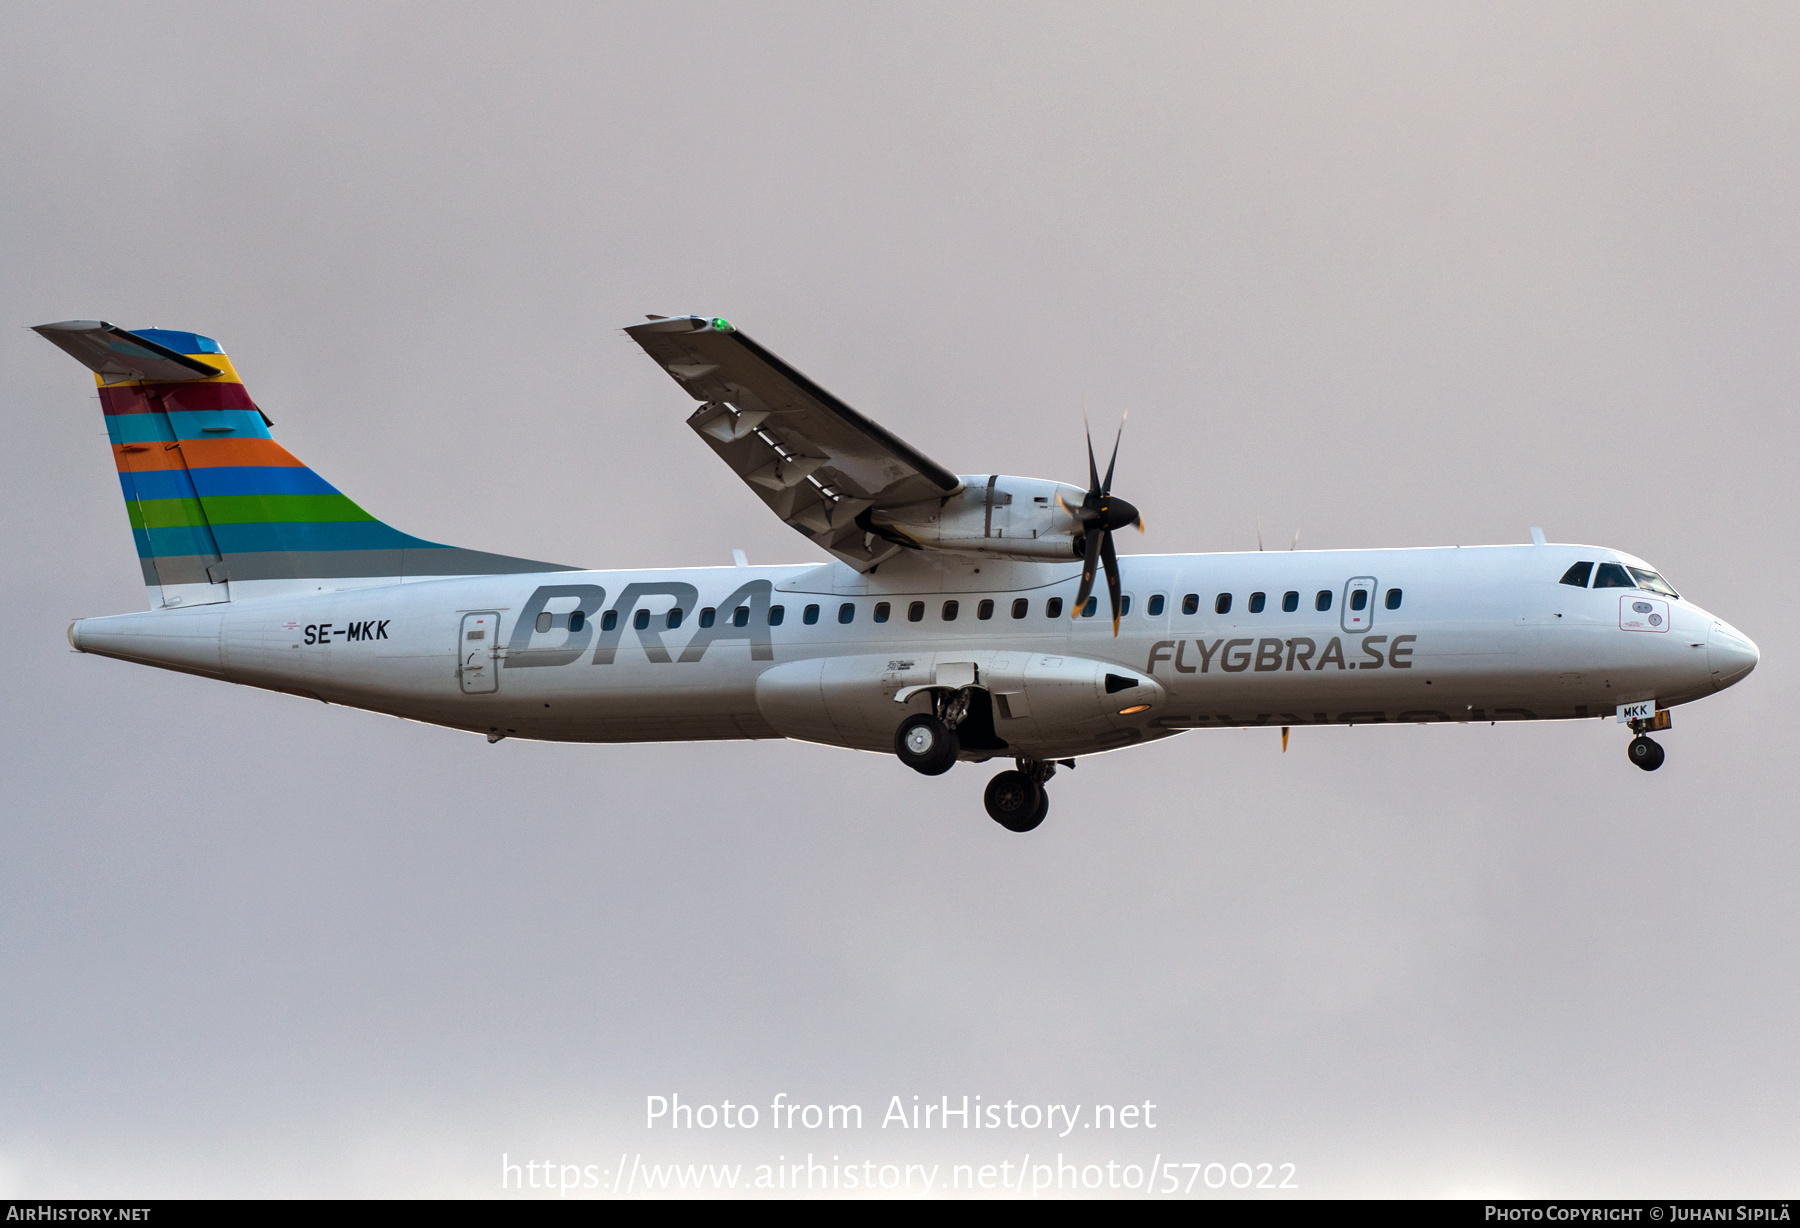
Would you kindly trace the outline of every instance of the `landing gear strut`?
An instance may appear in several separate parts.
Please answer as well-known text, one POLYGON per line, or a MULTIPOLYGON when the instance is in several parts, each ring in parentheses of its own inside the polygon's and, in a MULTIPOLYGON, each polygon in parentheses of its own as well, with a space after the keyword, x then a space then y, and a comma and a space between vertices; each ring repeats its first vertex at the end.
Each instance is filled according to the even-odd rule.
POLYGON ((1047 814, 1049 802, 1045 783, 1056 770, 1054 764, 1035 760, 1019 759, 1017 768, 1000 772, 991 780, 984 793, 984 802, 989 815, 1009 831, 1021 833, 1031 831, 1041 824, 1047 814))
POLYGON ((1654 771, 1664 763, 1665 752, 1661 745, 1647 736, 1640 734, 1632 739, 1628 747, 1628 756, 1634 765, 1645 771, 1654 771))

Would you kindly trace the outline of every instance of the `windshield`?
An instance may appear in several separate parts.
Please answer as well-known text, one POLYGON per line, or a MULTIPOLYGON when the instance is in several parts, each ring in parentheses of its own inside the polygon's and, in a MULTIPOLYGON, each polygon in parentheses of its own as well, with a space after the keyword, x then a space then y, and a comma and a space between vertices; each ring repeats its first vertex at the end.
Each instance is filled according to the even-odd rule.
POLYGON ((1679 594, 1668 585, 1659 574, 1652 570, 1634 567, 1627 568, 1639 588, 1679 600, 1679 594))

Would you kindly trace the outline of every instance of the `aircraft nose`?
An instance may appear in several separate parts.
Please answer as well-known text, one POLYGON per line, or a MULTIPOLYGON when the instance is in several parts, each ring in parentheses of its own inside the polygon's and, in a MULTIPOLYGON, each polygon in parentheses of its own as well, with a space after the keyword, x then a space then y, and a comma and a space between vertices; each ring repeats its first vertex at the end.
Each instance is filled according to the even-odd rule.
POLYGON ((1760 653, 1753 641, 1728 624, 1715 620, 1708 641, 1709 664, 1715 689, 1722 690, 1736 683, 1749 674, 1760 661, 1760 653))

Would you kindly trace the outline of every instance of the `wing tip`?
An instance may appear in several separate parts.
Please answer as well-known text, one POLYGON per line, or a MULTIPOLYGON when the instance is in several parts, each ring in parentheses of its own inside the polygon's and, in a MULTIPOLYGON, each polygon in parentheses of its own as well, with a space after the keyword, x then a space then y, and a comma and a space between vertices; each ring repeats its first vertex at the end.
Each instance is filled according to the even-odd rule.
POLYGON ((689 334, 703 332, 733 333, 737 331, 730 321, 722 317, 704 317, 695 315, 677 316, 666 316, 647 314, 645 321, 629 325, 624 329, 628 334, 651 333, 672 333, 689 334))

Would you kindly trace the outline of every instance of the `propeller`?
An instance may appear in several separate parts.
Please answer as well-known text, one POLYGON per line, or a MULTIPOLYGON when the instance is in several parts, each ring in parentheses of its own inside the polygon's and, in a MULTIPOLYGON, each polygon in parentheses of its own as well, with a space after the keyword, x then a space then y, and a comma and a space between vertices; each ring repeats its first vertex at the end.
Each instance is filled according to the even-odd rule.
POLYGON ((1145 529, 1141 515, 1131 503, 1110 494, 1123 427, 1123 418, 1104 480, 1099 474, 1091 437, 1091 428, 1087 430, 1087 446, 1090 475, 1090 486, 1080 507, 1072 507, 1058 494, 1056 503, 1080 525, 1079 534, 1083 548, 1083 567, 1081 584, 1070 617, 1079 616, 1092 593, 1097 570, 1104 566, 1113 616, 1113 633, 1117 638, 1120 621, 1120 574, 1112 538, 1113 530, 1135 525, 1141 533, 1145 529))

